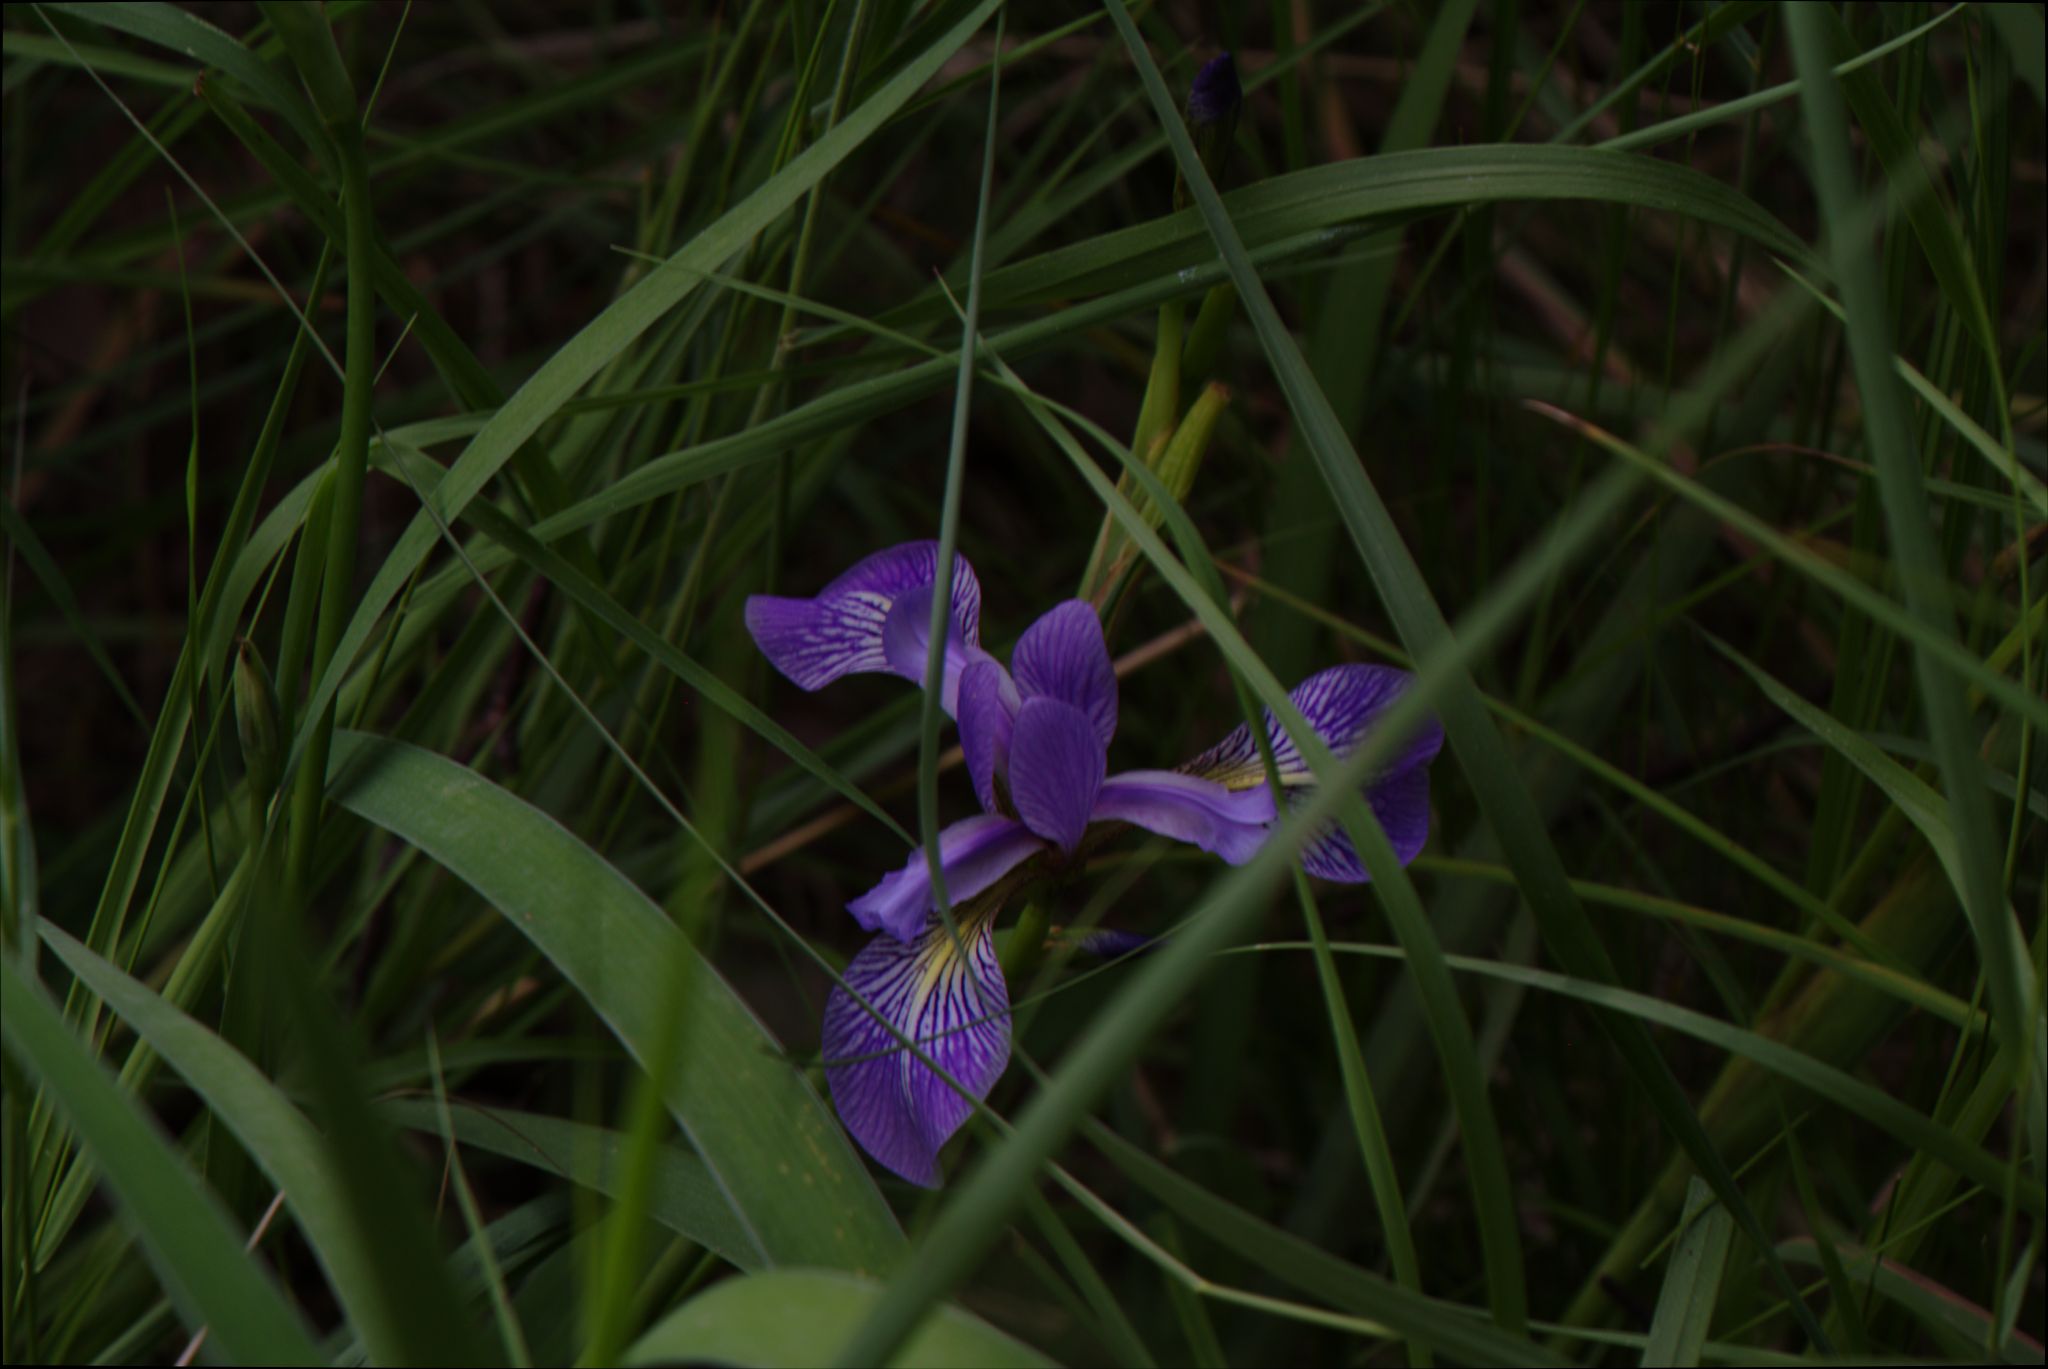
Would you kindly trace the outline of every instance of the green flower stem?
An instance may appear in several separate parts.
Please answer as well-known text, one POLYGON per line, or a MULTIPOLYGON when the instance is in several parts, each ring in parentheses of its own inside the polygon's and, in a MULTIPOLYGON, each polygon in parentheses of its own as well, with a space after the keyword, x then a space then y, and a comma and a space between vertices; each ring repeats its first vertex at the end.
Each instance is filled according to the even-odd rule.
POLYGON ((1017 984, 1028 982, 1028 977, 1035 972, 1042 959, 1050 922, 1042 902, 1035 899, 1025 904, 1001 955, 1001 967, 1006 983, 1017 984))
MULTIPOLYGON (((369 177, 358 116, 352 101, 346 110, 322 107, 342 175, 348 294, 343 407, 328 516, 325 566, 310 674, 316 680, 325 673, 353 609, 353 582, 371 423, 371 403, 375 371, 374 322, 374 232, 370 210, 369 177)), ((335 712, 331 700, 313 722, 304 762, 295 779, 285 887, 286 907, 302 902, 324 787, 335 712)), ((295 59, 320 66, 287 39, 295 59)), ((330 31, 323 48, 334 47, 330 31)), ((299 13, 293 7, 269 7, 299 13)))

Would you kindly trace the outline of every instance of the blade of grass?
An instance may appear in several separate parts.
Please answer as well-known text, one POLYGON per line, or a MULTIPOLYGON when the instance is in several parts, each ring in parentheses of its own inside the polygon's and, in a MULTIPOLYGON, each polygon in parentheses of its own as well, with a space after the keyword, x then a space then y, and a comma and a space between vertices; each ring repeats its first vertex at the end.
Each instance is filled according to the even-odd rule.
POLYGON ((1705 1183, 1695 1176, 1690 1183, 1678 1239, 1672 1252, 1640 1362, 1646 1366, 1688 1366, 1700 1364, 1701 1351, 1707 1341, 1734 1225, 1705 1183))
POLYGON ((529 1369, 533 1362, 522 1327, 507 1295, 503 1276, 458 1152, 441 1065, 437 1037, 429 1031, 428 1049, 439 1133, 444 1144, 448 1171, 469 1236, 469 1247, 476 1252, 479 1270, 488 1292, 507 1360, 518 1369, 529 1369))
MULTIPOLYGON (((562 1118, 474 1104, 457 1097, 450 1104, 450 1127, 455 1138, 467 1145, 520 1162, 616 1198, 620 1195, 620 1165, 625 1143, 622 1133, 562 1118)), ((768 1262, 735 1213, 726 1192, 699 1156, 679 1146, 664 1146, 657 1155, 647 1199, 648 1215, 671 1231, 704 1246, 739 1269, 750 1271, 768 1267, 768 1262)), ((392 1099, 379 1104, 381 1111, 399 1125, 440 1135, 439 1108, 420 1099, 392 1099)))
MULTIPOLYGON (((994 165, 1000 94, 1000 68, 992 68, 975 222, 970 253, 968 295, 955 387, 945 480, 941 497, 935 582, 931 594, 927 643, 946 643, 950 637, 959 514, 963 485, 982 288, 982 262, 994 165)), ((937 780, 942 686, 949 649, 929 650, 920 713, 917 777, 920 844, 925 855, 934 904, 961 964, 966 966, 971 994, 977 1009, 993 1000, 976 977, 972 958, 962 940, 947 887, 940 848, 937 780)), ((1002 52, 1004 13, 998 12, 993 51, 1002 52)))

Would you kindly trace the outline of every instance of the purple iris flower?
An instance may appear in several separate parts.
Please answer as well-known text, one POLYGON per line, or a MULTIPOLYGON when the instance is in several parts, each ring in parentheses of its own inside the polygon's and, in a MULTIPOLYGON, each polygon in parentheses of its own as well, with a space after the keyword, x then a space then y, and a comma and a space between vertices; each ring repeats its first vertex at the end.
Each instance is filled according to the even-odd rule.
MULTIPOLYGON (((876 1160, 914 1183, 938 1184, 937 1152, 974 1105, 902 1046, 876 1014, 922 1048, 977 1100, 1000 1078, 1009 1054, 1008 999, 992 939, 1001 894, 975 901, 1029 861, 1051 870, 1070 860, 1095 824, 1128 824, 1198 846, 1238 865, 1252 858, 1270 833, 1277 812, 1249 726, 1179 769, 1107 773, 1107 750, 1118 722, 1118 687, 1096 612, 1079 599, 1058 604, 1024 631, 1007 668, 978 644, 980 588, 965 558, 956 558, 940 702, 958 722, 966 763, 983 811, 939 832, 940 861, 949 900, 960 913, 957 943, 940 919, 923 849, 848 907, 863 927, 881 932, 850 963, 843 979, 874 1011, 836 987, 827 1004, 821 1042, 835 1104, 848 1128, 876 1160)), ((938 562, 936 543, 919 541, 876 553, 808 599, 750 597, 745 620, 758 645, 781 672, 807 691, 854 672, 889 672, 923 683, 929 651, 929 622, 938 562)), ((1325 743, 1340 756, 1353 749, 1412 679, 1404 672, 1375 666, 1340 666, 1311 677, 1290 696, 1325 743)), ((1403 864, 1421 848, 1429 822, 1427 764, 1441 746, 1442 730, 1432 719, 1369 784, 1366 794, 1403 864)), ((1304 867, 1323 878, 1360 883, 1368 877, 1344 832, 1332 825, 1304 849, 1304 867)), ((1269 711, 1264 722, 1289 800, 1310 790, 1314 776, 1269 711)))

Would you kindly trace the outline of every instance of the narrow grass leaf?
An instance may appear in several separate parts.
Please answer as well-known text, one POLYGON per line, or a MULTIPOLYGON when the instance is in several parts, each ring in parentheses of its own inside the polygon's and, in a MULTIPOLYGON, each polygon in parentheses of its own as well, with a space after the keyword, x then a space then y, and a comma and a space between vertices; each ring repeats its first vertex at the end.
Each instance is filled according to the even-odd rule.
MULTIPOLYGON (((466 1145, 552 1173, 594 1191, 617 1197, 626 1137, 619 1132, 568 1119, 450 1099, 450 1117, 456 1139, 466 1145)), ((649 1216, 669 1230, 698 1243, 740 1269, 752 1271, 770 1264, 735 1212, 717 1178, 696 1154, 675 1145, 658 1150, 647 1195, 649 1216)), ((384 1101, 379 1107, 395 1124, 439 1135, 439 1110, 429 1102, 403 1098, 384 1101)))
POLYGON ((1672 1250, 1640 1362, 1646 1366, 1690 1366, 1699 1364, 1703 1347, 1707 1341, 1734 1225, 1705 1183, 1695 1176, 1690 1180, 1680 1234, 1672 1250))
MULTIPOLYGON (((1993 1340, 1992 1318, 1986 1310, 1914 1270, 1868 1252, 1842 1246, 1840 1253, 1850 1278, 1905 1310, 1933 1336, 1946 1354, 1968 1362, 1983 1362, 1986 1348, 1993 1340)), ((1996 1363, 2041 1365, 2045 1348, 2038 1338, 2015 1330, 1996 1346, 1996 1363)), ((1800 1238, 1780 1244, 1780 1255, 1789 1263, 1818 1268, 1823 1260, 1812 1239, 1800 1238)))
POLYGON ((57 0, 46 8, 87 22, 119 31, 229 73, 258 96, 262 103, 284 117, 313 151, 327 146, 316 115, 295 82, 282 75, 238 39, 196 15, 167 3, 68 3, 57 0))

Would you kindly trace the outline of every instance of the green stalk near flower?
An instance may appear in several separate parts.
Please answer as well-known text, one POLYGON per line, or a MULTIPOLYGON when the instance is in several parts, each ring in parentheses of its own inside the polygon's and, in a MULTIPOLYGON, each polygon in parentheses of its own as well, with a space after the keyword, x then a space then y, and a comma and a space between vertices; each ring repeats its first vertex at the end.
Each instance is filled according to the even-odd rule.
MULTIPOLYGON (((1129 447, 1133 454, 1161 475, 1178 500, 1187 495, 1226 391, 1214 400, 1206 388, 1184 419, 1179 415, 1185 385, 1203 382, 1215 367, 1236 298, 1234 287, 1226 281, 1208 290, 1191 333, 1184 329, 1186 302, 1177 296, 1160 304, 1154 354, 1129 447), (1167 451, 1187 423, 1202 423, 1204 431, 1174 458, 1167 451), (1178 483, 1169 466, 1186 467, 1185 482, 1178 483)), ((1220 183, 1231 152, 1243 96, 1232 53, 1225 52, 1206 63, 1193 78, 1187 103, 1187 117, 1206 171, 1220 183)), ((1078 594, 1106 610, 1119 593, 1133 555, 1130 544, 1110 516, 1104 515, 1078 594)), ((1176 168, 1173 195, 1174 209, 1185 211, 1192 203, 1183 175, 1176 168)), ((1139 499, 1128 474, 1119 476, 1118 489, 1126 498, 1139 499)), ((1148 524, 1157 529, 1161 515, 1148 509, 1148 524)))
MULTIPOLYGON (((1211 381, 1162 444, 1155 443, 1153 457, 1147 462, 1177 504, 1184 503, 1198 476, 1218 424, 1230 401, 1230 390, 1220 383, 1211 381)), ((1141 567, 1137 549, 1122 527, 1104 528, 1104 566, 1096 593, 1104 612, 1113 616, 1141 567)), ((1158 529, 1166 515, 1149 494, 1132 490, 1125 493, 1139 508, 1148 527, 1158 529)), ((1126 471, 1119 483, 1136 483, 1126 471)))

